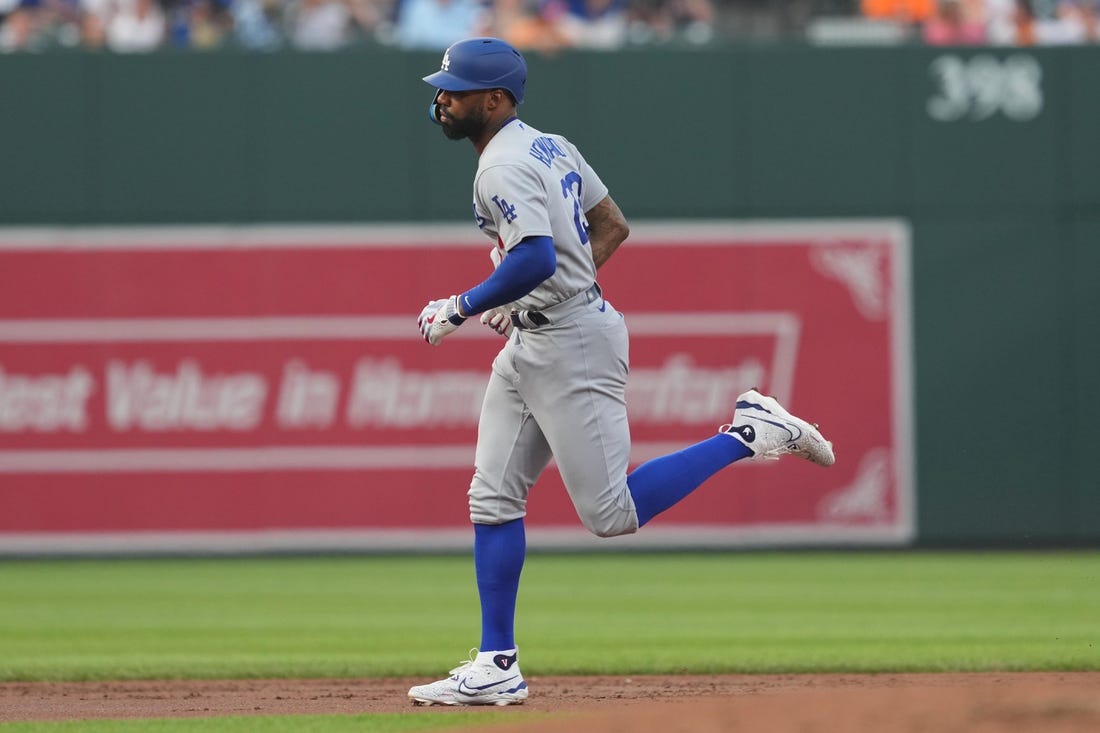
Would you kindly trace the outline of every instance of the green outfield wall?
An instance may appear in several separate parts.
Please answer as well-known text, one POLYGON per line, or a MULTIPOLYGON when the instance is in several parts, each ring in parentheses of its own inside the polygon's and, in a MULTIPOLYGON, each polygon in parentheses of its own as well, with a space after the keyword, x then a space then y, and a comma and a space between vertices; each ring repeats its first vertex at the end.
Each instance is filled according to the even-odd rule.
MULTIPOLYGON (((985 49, 756 47, 705 51, 633 51, 532 58, 524 118, 539 128, 566 133, 585 150, 630 218, 901 218, 912 227, 919 545, 1058 545, 1100 543, 1100 385, 1100 49, 985 49)), ((447 144, 425 115, 431 91, 419 78, 438 66, 438 55, 366 50, 341 54, 24 55, 0 57, 0 225, 467 220, 474 155, 468 144, 447 144)))

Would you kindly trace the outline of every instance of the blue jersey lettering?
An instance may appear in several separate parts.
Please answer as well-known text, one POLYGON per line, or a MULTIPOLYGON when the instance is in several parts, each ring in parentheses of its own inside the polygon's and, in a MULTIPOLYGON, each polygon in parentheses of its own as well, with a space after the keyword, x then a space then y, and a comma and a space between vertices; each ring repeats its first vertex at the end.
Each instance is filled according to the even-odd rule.
POLYGON ((529 151, 530 155, 549 167, 555 157, 566 157, 566 153, 562 150, 552 138, 547 136, 540 136, 533 141, 529 151))
POLYGON ((571 171, 561 179, 562 196, 567 199, 572 199, 574 224, 581 244, 586 245, 590 242, 588 234, 589 229, 587 221, 582 212, 581 200, 583 183, 580 174, 575 171, 571 171))
POLYGON ((477 225, 479 229, 484 229, 487 223, 487 219, 479 215, 477 211, 477 206, 476 201, 473 205, 474 218, 477 225))
POLYGON ((511 224, 517 217, 515 206, 510 204, 504 199, 498 196, 493 196, 492 200, 500 209, 505 222, 511 224))

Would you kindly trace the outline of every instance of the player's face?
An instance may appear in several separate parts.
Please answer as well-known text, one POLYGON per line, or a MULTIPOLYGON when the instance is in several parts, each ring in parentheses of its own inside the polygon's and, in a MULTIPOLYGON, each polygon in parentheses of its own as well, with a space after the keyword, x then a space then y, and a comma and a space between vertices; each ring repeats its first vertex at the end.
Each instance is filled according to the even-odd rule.
POLYGON ((477 91, 455 92, 441 91, 435 100, 438 106, 438 118, 446 138, 453 140, 460 140, 466 138, 477 139, 485 128, 488 120, 488 114, 483 103, 487 91, 477 91))

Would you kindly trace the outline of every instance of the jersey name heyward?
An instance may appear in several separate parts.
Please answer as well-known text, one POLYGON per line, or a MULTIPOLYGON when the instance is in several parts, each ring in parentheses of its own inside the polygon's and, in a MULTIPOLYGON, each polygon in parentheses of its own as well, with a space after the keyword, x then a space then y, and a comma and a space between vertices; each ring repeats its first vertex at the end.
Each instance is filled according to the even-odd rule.
POLYGON ((529 150, 530 155, 541 162, 549 168, 554 158, 559 157, 563 158, 567 157, 565 152, 561 149, 553 139, 547 136, 539 136, 532 143, 529 150))

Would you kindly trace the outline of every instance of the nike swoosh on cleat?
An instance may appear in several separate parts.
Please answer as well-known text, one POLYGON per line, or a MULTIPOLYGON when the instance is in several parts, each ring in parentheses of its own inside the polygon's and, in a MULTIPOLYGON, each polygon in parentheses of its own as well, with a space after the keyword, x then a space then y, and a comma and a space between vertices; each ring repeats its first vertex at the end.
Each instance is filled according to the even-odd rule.
POLYGON ((791 436, 788 442, 796 441, 801 436, 802 432, 796 425, 790 425, 754 416, 746 416, 747 418, 756 419, 762 422, 765 422, 785 430, 791 436), (799 430, 797 434, 792 430, 792 427, 799 430))
POLYGON ((463 694, 470 695, 476 695, 487 690, 507 683, 518 678, 518 674, 503 680, 489 683, 482 686, 471 686, 466 683, 465 677, 459 682, 458 691, 463 694))

